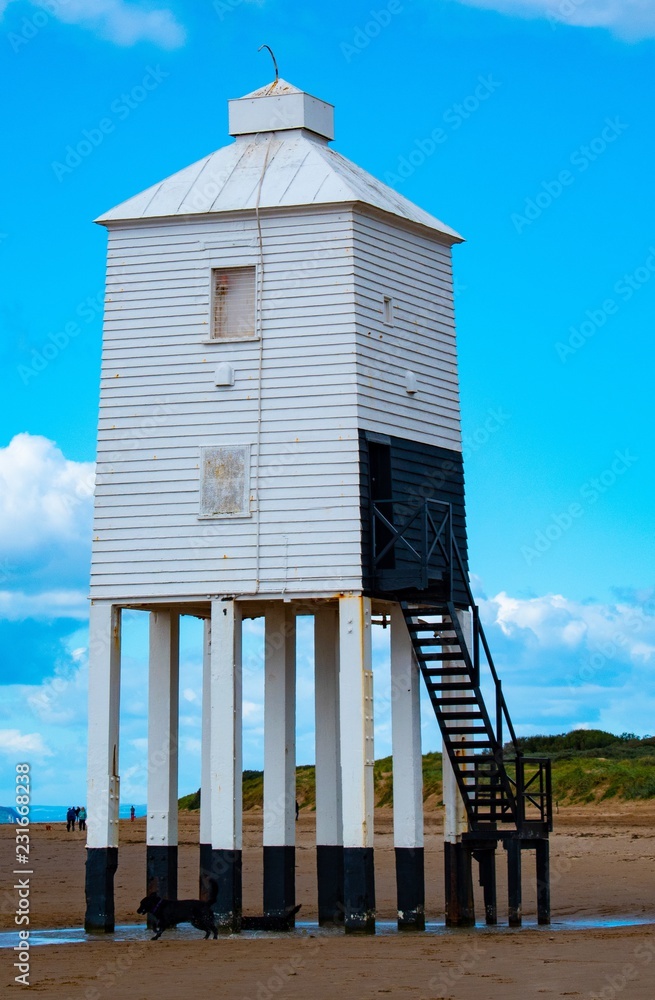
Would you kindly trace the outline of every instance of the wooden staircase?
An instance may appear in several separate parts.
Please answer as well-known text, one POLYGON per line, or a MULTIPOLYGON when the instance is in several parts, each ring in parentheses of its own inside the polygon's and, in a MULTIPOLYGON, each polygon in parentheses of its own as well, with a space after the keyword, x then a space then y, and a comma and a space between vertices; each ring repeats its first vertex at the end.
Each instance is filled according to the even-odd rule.
POLYGON ((552 825, 550 762, 547 758, 528 758, 521 754, 475 605, 470 608, 471 634, 468 642, 455 604, 405 601, 401 604, 418 665, 422 675, 443 737, 444 749, 448 756, 467 812, 471 836, 476 839, 487 837, 497 840, 517 835, 524 839, 547 837, 552 825), (495 694, 495 718, 493 724, 480 685, 480 646, 487 653, 492 689, 495 694), (504 724, 510 737, 509 748, 502 745, 504 724))

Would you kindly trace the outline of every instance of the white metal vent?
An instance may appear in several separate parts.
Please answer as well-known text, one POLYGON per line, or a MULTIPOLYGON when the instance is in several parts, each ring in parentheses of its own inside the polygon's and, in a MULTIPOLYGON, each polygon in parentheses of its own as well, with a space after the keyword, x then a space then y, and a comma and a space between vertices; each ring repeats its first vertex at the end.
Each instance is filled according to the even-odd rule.
POLYGON ((250 516, 250 447, 246 446, 209 446, 201 448, 200 517, 250 516))
POLYGON ((212 339, 249 339, 255 337, 256 268, 252 267, 212 269, 212 339))

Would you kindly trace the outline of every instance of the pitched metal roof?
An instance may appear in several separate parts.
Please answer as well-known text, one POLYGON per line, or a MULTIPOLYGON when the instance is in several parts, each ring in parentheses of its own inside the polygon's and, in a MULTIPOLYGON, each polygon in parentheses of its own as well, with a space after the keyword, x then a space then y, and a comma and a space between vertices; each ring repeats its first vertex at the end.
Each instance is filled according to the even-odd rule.
MULTIPOLYGON (((302 128, 292 128, 287 130, 238 136, 235 141, 117 206, 99 217, 96 222, 110 225, 121 221, 193 216, 256 209, 278 209, 346 203, 359 203, 438 232, 450 242, 462 242, 458 233, 329 147, 324 139, 302 128)), ((270 86, 250 96, 271 94, 270 86)), ((283 81, 277 85, 295 90, 283 81)))

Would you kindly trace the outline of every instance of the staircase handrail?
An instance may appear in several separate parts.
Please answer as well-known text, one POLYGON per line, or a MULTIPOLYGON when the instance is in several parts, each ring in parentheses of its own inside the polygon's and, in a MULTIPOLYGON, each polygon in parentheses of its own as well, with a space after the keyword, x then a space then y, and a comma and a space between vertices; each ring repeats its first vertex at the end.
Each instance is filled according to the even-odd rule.
MULTIPOLYGON (((498 675, 484 629, 480 620, 478 609, 470 584, 468 574, 465 567, 457 541, 451 528, 451 543, 457 562, 462 583, 473 612, 475 664, 479 682, 479 669, 478 638, 481 642, 496 692, 497 722, 496 726, 499 749, 503 748, 502 727, 502 719, 506 722, 511 744, 518 757, 522 755, 502 688, 502 683, 498 675)), ((452 525, 452 505, 448 504, 449 510, 452 525)))

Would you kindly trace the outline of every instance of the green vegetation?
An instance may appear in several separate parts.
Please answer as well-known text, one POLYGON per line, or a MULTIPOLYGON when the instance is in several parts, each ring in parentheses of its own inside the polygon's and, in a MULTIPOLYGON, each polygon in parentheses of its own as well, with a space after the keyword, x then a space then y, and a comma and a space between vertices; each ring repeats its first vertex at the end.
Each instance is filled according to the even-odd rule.
MULTIPOLYGON (((639 738, 629 732, 618 736, 599 730, 576 730, 562 735, 522 737, 518 742, 524 753, 551 757, 553 764, 553 798, 560 803, 580 804, 616 798, 629 801, 655 798, 655 737, 639 738)), ((440 753, 432 752, 423 756, 424 800, 437 807, 442 801, 442 762, 440 753)), ((375 801, 377 806, 392 806, 393 800, 391 756, 374 762, 375 801)), ((243 771, 243 809, 249 810, 263 807, 263 771, 243 771)), ((297 768, 297 799, 302 809, 315 809, 315 771, 313 766, 305 765, 297 768)), ((198 810, 200 803, 200 791, 179 799, 179 809, 198 810)))
MULTIPOLYGON (((442 770, 440 753, 428 753, 423 758, 424 799, 436 796, 436 804, 441 803, 442 770)), ((393 805, 392 783, 392 757, 386 757, 375 762, 374 774, 376 805, 381 806, 393 805)), ((296 777, 296 797, 301 808, 313 810, 315 806, 315 769, 313 765, 305 765, 297 768, 296 777)), ((243 805, 244 811, 263 808, 263 771, 243 771, 243 805)), ((179 798, 179 808, 183 810, 197 810, 200 806, 200 791, 179 798)))
POLYGON ((555 762, 553 766, 553 795, 556 802, 585 803, 616 798, 630 801, 655 797, 655 754, 641 759, 610 760, 601 758, 589 759, 574 759, 555 762))
POLYGON ((629 733, 625 733, 619 736, 600 730, 575 730, 570 733, 552 736, 536 736, 519 738, 518 743, 524 753, 550 756, 554 761, 588 756, 596 758, 602 750, 602 756, 614 759, 635 759, 655 755, 655 738, 648 736, 641 738, 629 733))

